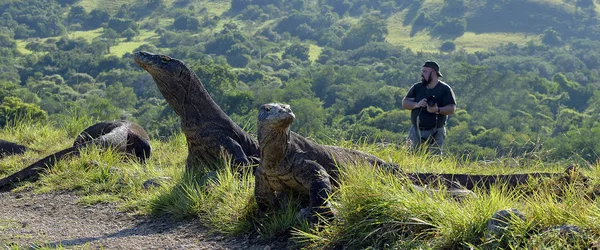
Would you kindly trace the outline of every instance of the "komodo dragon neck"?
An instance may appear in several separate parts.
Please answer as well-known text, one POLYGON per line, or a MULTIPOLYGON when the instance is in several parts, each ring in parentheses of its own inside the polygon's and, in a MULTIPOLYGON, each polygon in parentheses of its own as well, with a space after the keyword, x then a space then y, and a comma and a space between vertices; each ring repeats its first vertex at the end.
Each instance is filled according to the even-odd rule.
POLYGON ((261 156, 261 165, 265 170, 274 169, 278 168, 281 162, 284 161, 288 152, 290 144, 290 133, 289 129, 273 129, 266 126, 260 126, 258 131, 259 135, 258 134, 261 156))
POLYGON ((225 123, 229 126, 238 126, 223 112, 215 112, 216 110, 221 111, 220 107, 216 104, 194 72, 188 71, 179 79, 169 79, 167 83, 161 78, 154 78, 159 88, 165 99, 173 108, 176 113, 180 116, 183 129, 189 128, 191 129, 201 125, 206 121, 211 121, 215 123, 225 123), (186 89, 177 90, 171 86, 182 86, 186 89), (179 81, 175 85, 173 81, 179 81))

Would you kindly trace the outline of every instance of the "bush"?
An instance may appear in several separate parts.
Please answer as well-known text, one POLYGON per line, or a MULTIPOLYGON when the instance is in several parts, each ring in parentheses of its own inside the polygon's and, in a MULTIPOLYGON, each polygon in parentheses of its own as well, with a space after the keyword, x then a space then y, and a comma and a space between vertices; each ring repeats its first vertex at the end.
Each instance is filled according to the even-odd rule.
POLYGON ((459 36, 463 35, 466 29, 466 21, 463 19, 453 18, 449 18, 439 22, 434 26, 433 31, 438 34, 445 34, 459 36))
POLYGON ((445 41, 440 47, 440 51, 445 52, 451 52, 455 50, 456 48, 456 46, 454 42, 450 41, 445 41))
POLYGON ((5 97, 0 105, 0 127, 5 127, 8 123, 23 119, 28 120, 34 121, 34 122, 46 120, 48 117, 47 112, 43 110, 37 105, 23 102, 20 98, 16 97, 5 97))

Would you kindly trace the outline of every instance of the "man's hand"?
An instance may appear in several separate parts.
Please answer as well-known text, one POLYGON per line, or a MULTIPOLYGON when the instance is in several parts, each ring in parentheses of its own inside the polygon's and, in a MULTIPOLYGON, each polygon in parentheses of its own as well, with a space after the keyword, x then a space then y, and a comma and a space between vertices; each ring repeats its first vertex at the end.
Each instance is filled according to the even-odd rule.
POLYGON ((425 98, 420 101, 416 103, 415 108, 416 110, 416 108, 427 107, 427 99, 425 98))
POLYGON ((427 106, 427 111, 430 113, 437 113, 438 111, 438 107, 437 103, 432 106, 425 105, 427 106))

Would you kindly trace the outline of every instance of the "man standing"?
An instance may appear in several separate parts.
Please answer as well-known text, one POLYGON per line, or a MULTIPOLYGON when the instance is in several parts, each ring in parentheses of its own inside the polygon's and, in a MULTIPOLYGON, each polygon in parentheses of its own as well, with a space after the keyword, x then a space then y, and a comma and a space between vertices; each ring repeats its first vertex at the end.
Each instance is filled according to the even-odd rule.
POLYGON ((413 148, 417 148, 424 143, 429 146, 428 152, 441 155, 445 137, 446 137, 446 128, 445 128, 447 117, 455 112, 456 106, 455 96, 451 87, 438 79, 443 76, 440 72, 439 65, 433 61, 426 61, 422 67, 421 78, 421 82, 415 83, 409 90, 403 99, 402 104, 403 108, 411 110, 411 121, 412 125, 409 131, 409 139, 413 148))

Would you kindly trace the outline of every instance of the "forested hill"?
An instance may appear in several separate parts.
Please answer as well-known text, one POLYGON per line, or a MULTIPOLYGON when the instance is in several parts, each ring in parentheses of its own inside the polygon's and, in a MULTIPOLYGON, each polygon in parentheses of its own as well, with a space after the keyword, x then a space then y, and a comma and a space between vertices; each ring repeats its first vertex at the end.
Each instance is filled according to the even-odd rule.
POLYGON ((155 137, 162 138, 178 132, 178 119, 157 90, 151 78, 132 62, 130 53, 136 50, 164 53, 183 60, 195 70, 217 102, 236 121, 250 131, 255 129, 256 107, 267 102, 289 102, 298 118, 293 130, 319 141, 333 143, 340 138, 402 144, 410 125, 409 112, 401 108, 401 100, 410 86, 418 80, 422 63, 430 58, 439 62, 445 81, 455 89, 459 111, 449 119, 448 149, 450 153, 468 158, 489 159, 503 156, 526 155, 543 160, 596 160, 600 151, 600 125, 598 121, 600 101, 600 36, 598 0, 427 0, 423 1, 383 0, 235 0, 228 1, 160 0, 0 0, 0 127, 23 117, 37 121, 51 121, 62 127, 71 123, 115 119, 125 116, 141 124, 155 137))

